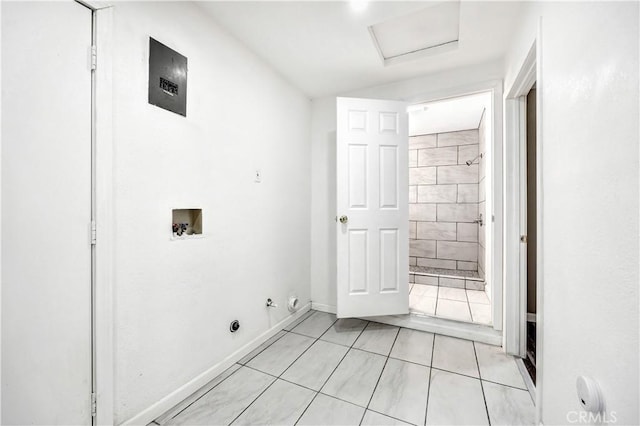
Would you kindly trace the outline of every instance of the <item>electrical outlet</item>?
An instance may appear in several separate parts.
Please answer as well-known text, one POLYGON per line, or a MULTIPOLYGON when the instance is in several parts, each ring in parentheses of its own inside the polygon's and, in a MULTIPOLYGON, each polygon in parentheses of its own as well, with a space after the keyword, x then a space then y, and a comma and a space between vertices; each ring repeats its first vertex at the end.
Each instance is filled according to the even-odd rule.
POLYGON ((262 179, 261 171, 256 169, 254 177, 254 182, 257 183, 261 183, 262 179))

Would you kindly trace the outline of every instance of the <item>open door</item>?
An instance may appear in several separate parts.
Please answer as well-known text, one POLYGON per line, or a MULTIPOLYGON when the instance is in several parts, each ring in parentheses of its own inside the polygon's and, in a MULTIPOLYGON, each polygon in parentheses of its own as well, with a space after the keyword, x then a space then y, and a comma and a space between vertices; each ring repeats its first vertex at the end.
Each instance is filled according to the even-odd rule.
POLYGON ((409 313, 408 280, 408 129, 407 104, 395 101, 345 98, 337 98, 337 314, 338 318, 405 314, 409 313))

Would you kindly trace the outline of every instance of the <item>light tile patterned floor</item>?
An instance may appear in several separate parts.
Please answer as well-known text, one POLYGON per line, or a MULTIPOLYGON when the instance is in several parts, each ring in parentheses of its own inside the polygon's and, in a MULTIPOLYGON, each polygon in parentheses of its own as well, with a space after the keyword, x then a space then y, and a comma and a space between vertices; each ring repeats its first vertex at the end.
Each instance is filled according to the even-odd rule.
POLYGON ((535 419, 533 402, 513 358, 502 353, 500 348, 455 338, 354 319, 336 320, 335 315, 311 311, 298 321, 269 340, 200 390, 152 423, 162 425, 260 425, 265 424, 288 425, 431 425, 454 424, 485 425, 490 424, 533 425, 535 419))
POLYGON ((491 324, 491 307, 489 299, 484 291, 468 290, 457 288, 419 284, 411 284, 410 295, 410 310, 414 312, 422 313, 433 316, 467 322, 489 325, 491 324))

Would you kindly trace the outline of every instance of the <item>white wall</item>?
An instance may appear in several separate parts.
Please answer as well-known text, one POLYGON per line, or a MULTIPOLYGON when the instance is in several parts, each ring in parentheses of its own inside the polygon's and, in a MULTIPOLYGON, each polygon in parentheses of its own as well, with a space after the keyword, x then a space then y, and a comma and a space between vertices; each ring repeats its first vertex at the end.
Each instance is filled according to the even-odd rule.
MULTIPOLYGON (((311 149, 311 190, 312 194, 311 205, 311 296, 314 304, 324 305, 332 307, 336 307, 336 242, 335 238, 336 192, 335 138, 336 120, 335 97, 327 97, 312 100, 311 149)), ((409 100, 416 103, 429 99, 421 97, 421 94, 427 97, 436 93, 443 93, 459 88, 470 87, 478 83, 501 79, 503 74, 503 66, 500 61, 467 68, 462 68, 390 84, 337 95, 343 96, 397 100, 409 100)))
POLYGON ((114 120, 116 242, 115 247, 115 364, 115 422, 126 421, 216 364, 287 316, 286 297, 296 292, 303 305, 309 301, 310 249, 309 141, 310 101, 210 20, 194 5, 182 2, 117 2, 115 8, 114 120), (188 101, 186 118, 147 104, 148 52, 149 35, 188 57, 188 101), (171 208, 203 208, 203 239, 171 241, 171 208), (227 330, 232 319, 240 319, 241 330, 233 335, 227 330), (268 296, 281 304, 279 309, 267 309, 264 305, 268 296), (253 183, 254 169, 262 170, 263 183, 253 183))
POLYGON ((541 107, 540 160, 542 164, 542 215, 541 242, 543 267, 539 292, 542 296, 542 305, 538 311, 542 316, 542 355, 539 359, 542 412, 542 421, 546 424, 568 423, 567 412, 579 409, 574 384, 578 375, 590 375, 601 384, 610 417, 614 411, 618 424, 638 424, 639 377, 638 222, 639 177, 638 40, 638 2, 629 3, 545 3, 528 6, 506 63, 506 92, 536 36, 538 23, 541 16, 541 56, 538 94, 541 107))

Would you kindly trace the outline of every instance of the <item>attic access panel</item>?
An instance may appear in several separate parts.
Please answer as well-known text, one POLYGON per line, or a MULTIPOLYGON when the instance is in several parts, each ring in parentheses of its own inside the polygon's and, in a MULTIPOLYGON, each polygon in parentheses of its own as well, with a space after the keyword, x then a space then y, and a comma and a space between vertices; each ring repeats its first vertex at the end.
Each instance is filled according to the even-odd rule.
POLYGON ((165 45, 150 37, 149 42, 149 83, 148 102, 151 104, 186 117, 187 73, 187 58, 165 45))

